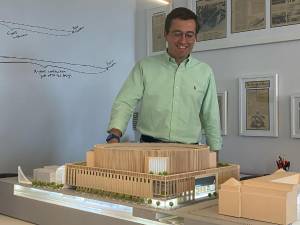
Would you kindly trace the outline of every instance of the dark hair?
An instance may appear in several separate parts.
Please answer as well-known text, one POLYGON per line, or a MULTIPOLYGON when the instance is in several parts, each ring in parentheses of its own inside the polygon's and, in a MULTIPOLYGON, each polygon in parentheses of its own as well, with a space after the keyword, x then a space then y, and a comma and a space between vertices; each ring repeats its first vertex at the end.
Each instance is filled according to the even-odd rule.
POLYGON ((197 15, 194 12, 187 8, 183 7, 179 7, 174 9, 167 15, 165 22, 165 31, 167 34, 169 33, 172 21, 172 20, 177 19, 185 20, 189 20, 191 19, 195 21, 196 27, 196 34, 199 32, 200 26, 197 19, 197 15))

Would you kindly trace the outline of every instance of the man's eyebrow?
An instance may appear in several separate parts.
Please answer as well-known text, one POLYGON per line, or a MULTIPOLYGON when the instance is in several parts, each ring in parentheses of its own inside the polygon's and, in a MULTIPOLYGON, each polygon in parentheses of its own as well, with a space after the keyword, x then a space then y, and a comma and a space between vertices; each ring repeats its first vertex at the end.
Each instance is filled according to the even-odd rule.
POLYGON ((187 31, 185 32, 181 30, 175 29, 177 30, 170 31, 172 32, 176 32, 189 33, 196 33, 193 31, 187 31))

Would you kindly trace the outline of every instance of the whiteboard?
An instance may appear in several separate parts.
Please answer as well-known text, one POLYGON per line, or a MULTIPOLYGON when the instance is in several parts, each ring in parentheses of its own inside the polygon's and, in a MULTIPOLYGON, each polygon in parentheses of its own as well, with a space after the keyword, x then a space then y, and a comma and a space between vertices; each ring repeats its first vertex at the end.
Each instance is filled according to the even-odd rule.
MULTIPOLYGON (((15 172, 19 164, 27 172, 42 165, 57 164, 84 160, 86 151, 90 149, 94 144, 104 142, 111 108, 113 100, 127 76, 134 63, 134 30, 135 0, 63 0, 42 1, 36 0, 2 0, 0 10, 0 167, 0 173, 15 172)), ((133 135, 129 127, 128 140, 133 135)))

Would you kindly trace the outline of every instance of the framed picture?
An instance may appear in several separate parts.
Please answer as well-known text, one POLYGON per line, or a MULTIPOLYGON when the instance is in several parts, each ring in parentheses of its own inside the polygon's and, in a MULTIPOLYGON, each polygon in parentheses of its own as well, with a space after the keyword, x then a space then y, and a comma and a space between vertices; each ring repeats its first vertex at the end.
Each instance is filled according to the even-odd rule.
POLYGON ((239 134, 243 136, 265 136, 278 137, 278 74, 273 75, 264 75, 239 78, 239 134))
POLYGON ((271 23, 271 27, 277 27, 291 25, 299 24, 300 22, 299 11, 300 7, 299 5, 300 1, 298 0, 283 0, 279 1, 275 0, 271 0, 271 14, 270 12, 271 20, 270 18, 271 23))
POLYGON ((151 9, 148 9, 147 14, 147 54, 150 55, 158 54, 166 50, 166 41, 164 35, 164 24, 167 14, 170 12, 171 8, 171 4, 169 5, 155 8, 151 9))
POLYGON ((236 33, 255 30, 265 29, 266 27, 266 2, 261 0, 246 0, 242 1, 238 0, 231 0, 231 33, 236 33))
POLYGON ((298 95, 292 95, 291 98, 291 137, 294 138, 300 138, 300 94, 296 94, 298 95))
POLYGON ((228 96, 227 91, 222 91, 224 92, 218 92, 217 94, 219 106, 220 117, 221 133, 223 135, 227 135, 227 94, 228 96))
POLYGON ((198 15, 201 28, 193 49, 194 52, 228 48, 261 44, 280 42, 300 39, 300 29, 299 4, 300 0, 188 0, 188 7, 198 15))
POLYGON ((197 36, 197 40, 198 42, 217 39, 225 38, 227 34, 227 23, 226 21, 227 17, 226 4, 226 0, 216 0, 212 1, 200 0, 189 0, 189 8, 193 10, 197 15, 200 28, 199 32, 197 36))

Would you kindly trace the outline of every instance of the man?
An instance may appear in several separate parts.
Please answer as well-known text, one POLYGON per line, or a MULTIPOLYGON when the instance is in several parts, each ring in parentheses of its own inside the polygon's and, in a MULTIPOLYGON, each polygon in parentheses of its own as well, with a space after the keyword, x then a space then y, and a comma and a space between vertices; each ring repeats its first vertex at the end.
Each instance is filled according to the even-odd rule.
POLYGON ((198 143, 201 133, 201 129, 205 130, 207 142, 212 150, 219 150, 221 146, 219 111, 214 78, 211 68, 206 64, 190 56, 199 30, 199 25, 197 21, 197 16, 190 10, 186 8, 177 8, 171 11, 165 20, 165 38, 168 44, 167 52, 163 54, 144 58, 136 64, 123 86, 116 99, 113 105, 110 122, 108 128, 110 134, 107 139, 107 143, 115 143, 119 141, 127 126, 133 111, 138 101, 142 102, 137 125, 137 129, 142 133, 141 142, 171 142, 193 144, 198 143))

